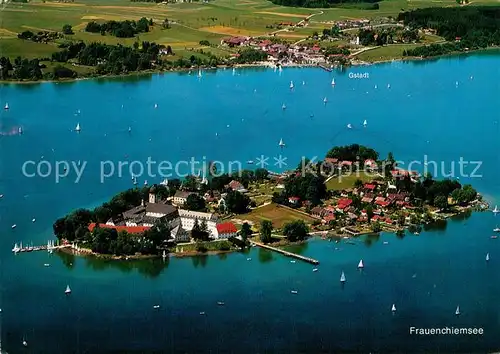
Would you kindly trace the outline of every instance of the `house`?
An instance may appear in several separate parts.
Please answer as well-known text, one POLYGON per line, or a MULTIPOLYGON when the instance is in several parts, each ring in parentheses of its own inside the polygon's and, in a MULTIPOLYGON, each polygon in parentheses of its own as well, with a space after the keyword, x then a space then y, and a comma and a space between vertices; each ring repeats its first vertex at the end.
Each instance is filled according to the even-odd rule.
POLYGON ((212 213, 208 213, 192 211, 180 209, 178 211, 182 228, 187 231, 191 231, 193 228, 196 221, 200 224, 205 221, 209 235, 209 237, 213 238, 217 238, 217 231, 216 227, 218 220, 217 216, 212 213))
POLYGON ((182 225, 178 225, 172 229, 171 232, 171 236, 175 242, 189 242, 191 238, 189 232, 182 227, 182 225))
POLYGON ((368 159, 364 161, 364 168, 368 170, 374 170, 378 168, 377 162, 371 159, 368 159))
POLYGON ((374 199, 373 195, 369 194, 366 194, 361 200, 361 202, 366 203, 372 203, 374 199))
POLYGON ((366 184, 365 183, 364 188, 367 190, 372 192, 376 189, 376 185, 374 184, 366 184))
POLYGON ((243 45, 247 43, 248 39, 249 38, 243 37, 229 37, 231 38, 226 38, 221 41, 222 46, 223 45, 227 45, 230 47, 242 46, 243 45))
MULTIPOLYGON (((114 229, 118 232, 123 231, 125 231, 131 234, 140 234, 150 229, 150 227, 144 226, 116 226, 105 224, 99 224, 98 227, 103 228, 110 229, 114 229)), ((88 225, 88 230, 91 232, 95 229, 96 225, 96 223, 92 223, 88 225)))
POLYGON ((233 180, 228 184, 228 187, 234 191, 237 191, 241 193, 246 193, 247 191, 243 185, 239 182, 239 181, 233 180))
POLYGON ((339 164, 343 167, 351 167, 353 163, 352 161, 343 161, 339 164))
POLYGON ((352 203, 352 199, 344 198, 342 198, 338 200, 337 205, 337 210, 342 211, 343 211, 349 207, 352 203))
POLYGON ((185 204, 189 195, 194 194, 194 192, 181 191, 177 191, 174 196, 173 201, 174 204, 181 206, 185 204))
POLYGON ((332 166, 329 167, 333 167, 336 166, 339 160, 336 158, 328 158, 328 157, 324 159, 324 162, 332 166))
POLYGON ((289 197, 288 200, 289 203, 296 206, 299 205, 300 198, 295 196, 291 196, 293 197, 289 197))
POLYGON ((222 239, 226 239, 230 237, 236 237, 237 233, 237 229, 235 225, 233 223, 229 222, 224 222, 226 223, 221 223, 216 225, 217 233, 217 238, 222 239))
POLYGON ((322 217, 323 213, 324 213, 324 209, 318 206, 311 209, 311 215, 315 217, 322 217))

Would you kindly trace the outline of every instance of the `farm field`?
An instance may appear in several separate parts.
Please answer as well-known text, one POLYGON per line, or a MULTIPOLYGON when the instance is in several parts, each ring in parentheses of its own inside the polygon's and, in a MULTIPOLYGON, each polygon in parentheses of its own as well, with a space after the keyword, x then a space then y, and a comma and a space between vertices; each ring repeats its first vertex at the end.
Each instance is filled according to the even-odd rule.
POLYGON ((251 221, 254 225, 254 229, 258 229, 260 222, 264 220, 268 220, 272 221, 274 228, 281 228, 285 223, 296 220, 303 220, 307 223, 310 223, 316 219, 289 208, 284 207, 274 203, 273 203, 257 208, 248 213, 249 214, 238 215, 238 219, 242 221, 251 221))

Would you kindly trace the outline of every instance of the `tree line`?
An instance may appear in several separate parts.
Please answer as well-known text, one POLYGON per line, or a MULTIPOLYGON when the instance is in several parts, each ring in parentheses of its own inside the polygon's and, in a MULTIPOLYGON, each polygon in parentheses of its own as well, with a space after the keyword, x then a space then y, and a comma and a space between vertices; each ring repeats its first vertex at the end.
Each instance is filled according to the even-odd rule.
POLYGON ((126 21, 109 21, 101 24, 94 21, 89 22, 86 26, 85 30, 86 32, 99 33, 102 35, 108 34, 107 33, 120 38, 127 38, 134 37, 136 34, 141 33, 149 32, 149 26, 153 26, 153 20, 143 17, 137 21, 124 20, 126 21))
MULTIPOLYGON (((353 4, 366 3, 375 5, 380 0, 270 0, 275 4, 279 5, 295 7, 318 8, 326 8, 339 6, 347 4, 353 4)), ((378 6, 372 6, 371 9, 378 9, 378 6)))
POLYGON ((495 46, 500 45, 500 6, 467 6, 459 8, 431 8, 419 9, 408 12, 403 12, 398 15, 398 20, 403 21, 409 27, 419 29, 434 29, 438 35, 444 37, 447 41, 454 42, 440 45, 436 44, 404 51, 404 55, 411 56, 422 56, 424 57, 442 55, 452 52, 485 48, 489 46, 495 46))

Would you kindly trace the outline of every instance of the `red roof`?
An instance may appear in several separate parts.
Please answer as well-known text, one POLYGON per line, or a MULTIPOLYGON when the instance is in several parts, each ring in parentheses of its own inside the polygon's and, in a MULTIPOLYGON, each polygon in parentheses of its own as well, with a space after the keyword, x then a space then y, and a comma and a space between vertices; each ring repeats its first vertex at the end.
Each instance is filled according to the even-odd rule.
POLYGON ((334 164, 338 162, 338 159, 336 158, 325 158, 325 162, 334 164))
POLYGON ((217 224, 216 227, 219 234, 237 233, 237 229, 236 227, 233 223, 229 222, 227 222, 225 223, 217 224))
POLYGON ((392 203, 385 201, 377 200, 375 203, 375 204, 380 206, 385 207, 389 206, 392 203))
POLYGON ((338 204, 337 202, 337 207, 341 209, 344 209, 348 207, 352 204, 352 199, 339 199, 338 204))
POLYGON ((350 166, 352 165, 352 161, 343 161, 342 160, 341 165, 345 165, 350 166))
POLYGON ((367 165, 376 165, 376 162, 375 161, 371 159, 366 159, 368 160, 365 160, 364 164, 367 165))
MULTIPOLYGON (((99 224, 99 227, 104 228, 110 229, 114 229, 118 231, 125 231, 133 234, 142 233, 147 230, 151 228, 147 226, 129 226, 131 227, 125 226, 116 226, 104 224, 99 224)), ((95 223, 91 223, 88 227, 89 231, 93 231, 96 226, 96 224, 95 223)))
POLYGON ((293 196, 291 197, 290 197, 287 199, 294 201, 298 201, 301 199, 299 197, 293 196))
POLYGON ((244 186, 238 181, 234 180, 229 183, 229 187, 234 190, 243 189, 244 189, 244 186))
POLYGON ((314 51, 319 51, 321 48, 319 46, 315 45, 312 47, 313 52, 314 51))
POLYGON ((269 40, 264 40, 260 42, 259 46, 264 47, 271 45, 273 43, 269 40))
POLYGON ((373 184, 366 184, 365 183, 364 188, 371 190, 373 190, 377 187, 373 184))

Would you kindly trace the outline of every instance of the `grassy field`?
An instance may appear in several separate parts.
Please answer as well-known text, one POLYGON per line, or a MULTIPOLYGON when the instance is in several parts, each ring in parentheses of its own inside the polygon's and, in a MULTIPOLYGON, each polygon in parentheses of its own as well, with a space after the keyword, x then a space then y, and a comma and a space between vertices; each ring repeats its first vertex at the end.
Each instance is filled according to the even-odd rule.
MULTIPOLYGON (((9 3, 3 11, 0 24, 0 55, 14 57, 18 56, 31 57, 49 54, 57 50, 54 45, 33 43, 16 39, 16 34, 27 29, 34 31, 45 30, 60 31, 64 24, 71 24, 74 28, 75 34, 69 37, 89 42, 94 41, 129 44, 133 43, 136 39, 119 39, 110 35, 104 36, 84 32, 85 25, 92 20, 99 21, 133 19, 137 20, 141 17, 153 18, 159 24, 167 17, 173 23, 170 29, 163 29, 156 25, 151 32, 140 35, 137 39, 152 41, 171 46, 180 55, 191 55, 192 50, 201 48, 199 41, 204 39, 218 44, 223 37, 235 35, 267 35, 277 29, 266 27, 284 21, 297 22, 309 15, 317 14, 310 19, 310 26, 291 32, 278 33, 278 36, 293 41, 301 39, 323 28, 330 27, 333 20, 356 18, 371 18, 390 15, 395 16, 402 10, 434 6, 456 6, 456 2, 452 0, 437 1, 433 0, 387 0, 380 2, 380 10, 365 10, 336 8, 328 9, 308 9, 277 6, 266 0, 215 0, 205 4, 201 2, 170 4, 139 3, 126 0, 77 0, 73 3, 46 2, 34 0, 27 4, 9 3)), ((218 55, 231 54, 221 49, 208 48, 203 49, 213 51, 218 55)), ((490 4, 497 4, 492 0, 478 0, 473 5, 490 4)), ((367 52, 363 57, 369 57, 373 53, 367 52)), ((374 53, 383 58, 384 53, 380 54, 374 53)))
POLYGON ((295 220, 303 220, 307 223, 310 223, 316 219, 313 218, 288 208, 282 207, 273 203, 256 209, 247 214, 241 215, 240 214, 239 219, 249 221, 254 223, 254 228, 258 230, 258 226, 262 220, 268 220, 272 221, 274 228, 281 228, 287 222, 295 220))
POLYGON ((393 44, 382 47, 379 47, 369 50, 363 52, 357 55, 357 59, 364 61, 374 62, 375 61, 382 61, 392 59, 396 59, 403 58, 403 51, 407 49, 412 49, 416 47, 423 45, 421 44, 393 44))
POLYGON ((329 180, 326 184, 327 190, 343 190, 353 188, 356 180, 359 179, 366 183, 374 179, 372 178, 374 177, 361 173, 357 177, 355 174, 338 177, 335 177, 329 180))

